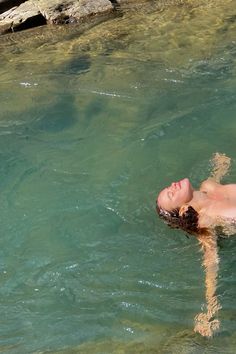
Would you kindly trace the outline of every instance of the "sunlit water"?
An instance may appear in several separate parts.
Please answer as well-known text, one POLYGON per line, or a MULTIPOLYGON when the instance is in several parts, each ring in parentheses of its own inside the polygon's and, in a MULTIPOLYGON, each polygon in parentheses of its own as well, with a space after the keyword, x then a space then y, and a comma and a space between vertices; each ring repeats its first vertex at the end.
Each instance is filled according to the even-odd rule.
POLYGON ((82 34, 75 28, 39 29, 1 38, 0 97, 1 106, 0 126, 0 351, 4 353, 42 353, 46 352, 89 353, 235 353, 236 337, 236 255, 236 239, 232 238, 221 243, 218 293, 222 308, 220 312, 221 327, 217 336, 210 341, 193 332, 193 318, 201 309, 204 303, 204 276, 198 244, 193 238, 187 239, 182 232, 168 229, 155 215, 155 198, 159 190, 174 180, 189 176, 195 187, 210 174, 209 160, 215 151, 224 152, 233 159, 232 171, 225 182, 236 182, 236 46, 235 37, 236 23, 235 0, 222 4, 192 7, 148 8, 137 13, 129 12, 123 16, 98 25, 82 34))

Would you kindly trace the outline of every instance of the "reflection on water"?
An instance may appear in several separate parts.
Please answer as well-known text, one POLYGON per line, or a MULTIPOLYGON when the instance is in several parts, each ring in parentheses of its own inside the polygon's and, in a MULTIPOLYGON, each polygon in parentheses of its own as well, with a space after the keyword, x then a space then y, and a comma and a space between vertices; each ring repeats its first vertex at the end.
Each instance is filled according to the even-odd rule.
MULTIPOLYGON (((204 275, 201 266, 201 254, 194 239, 186 239, 181 232, 168 229, 155 215, 155 199, 157 192, 171 181, 188 175, 196 187, 209 173, 209 159, 214 151, 223 151, 235 160, 235 140, 236 82, 234 1, 217 1, 164 8, 149 4, 144 10, 125 12, 119 17, 100 24, 84 33, 73 27, 38 29, 6 36, 1 43, 0 94, 1 105, 0 124, 0 183, 1 191, 0 286, 1 302, 0 350, 5 353, 47 352, 84 353, 109 352, 144 353, 152 352, 161 353, 234 353, 236 328, 235 315, 234 253, 235 243, 234 239, 223 241, 220 250, 221 263, 218 292, 222 309, 220 314, 222 326, 219 335, 210 342, 193 333, 193 317, 199 312, 204 301, 204 275)), ((226 181, 231 182, 236 179, 236 163, 226 181)))

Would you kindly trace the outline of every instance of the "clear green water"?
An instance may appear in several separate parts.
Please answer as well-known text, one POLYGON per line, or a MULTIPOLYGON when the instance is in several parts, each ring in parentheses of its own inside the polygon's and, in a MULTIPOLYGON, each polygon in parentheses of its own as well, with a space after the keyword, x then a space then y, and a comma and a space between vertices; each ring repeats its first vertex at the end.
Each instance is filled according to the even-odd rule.
POLYGON ((209 160, 213 152, 224 152, 233 158, 232 171, 225 181, 236 182, 236 83, 235 0, 220 4, 165 8, 164 12, 150 6, 137 13, 130 12, 121 17, 96 26, 82 34, 75 28, 39 29, 3 38, 1 43, 0 94, 1 109, 0 124, 0 352, 7 353, 162 353, 235 353, 236 341, 236 304, 235 299, 236 241, 232 238, 221 244, 218 292, 222 306, 220 313, 221 327, 219 334, 209 341, 193 333, 193 319, 204 304, 204 275, 201 265, 201 254, 195 240, 184 237, 183 233, 168 229, 157 217, 155 211, 155 198, 161 188, 174 180, 188 176, 196 187, 209 173, 209 160))

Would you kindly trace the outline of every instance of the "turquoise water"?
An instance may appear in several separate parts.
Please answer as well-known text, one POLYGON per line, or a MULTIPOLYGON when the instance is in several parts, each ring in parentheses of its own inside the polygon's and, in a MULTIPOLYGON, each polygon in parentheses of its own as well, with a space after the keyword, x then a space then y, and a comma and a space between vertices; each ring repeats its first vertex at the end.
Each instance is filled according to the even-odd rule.
POLYGON ((0 96, 1 107, 0 120, 0 216, 0 351, 4 353, 44 353, 48 352, 83 353, 234 353, 236 341, 235 264, 236 240, 232 238, 221 243, 218 293, 222 308, 219 315, 221 327, 217 336, 210 341, 193 333, 193 319, 204 305, 204 276, 198 244, 193 238, 187 239, 182 232, 168 229, 156 216, 155 199, 159 190, 174 180, 189 176, 195 187, 210 174, 209 160, 215 151, 224 152, 233 159, 232 171, 225 182, 236 182, 236 93, 236 55, 234 35, 235 21, 229 15, 229 8, 209 10, 212 15, 204 22, 197 11, 177 7, 164 11, 132 13, 98 26, 81 35, 76 28, 31 31, 7 38, 1 43, 0 96), (31 33, 36 34, 36 39, 30 43, 31 33), (134 25, 127 29, 126 24, 132 20, 134 25))

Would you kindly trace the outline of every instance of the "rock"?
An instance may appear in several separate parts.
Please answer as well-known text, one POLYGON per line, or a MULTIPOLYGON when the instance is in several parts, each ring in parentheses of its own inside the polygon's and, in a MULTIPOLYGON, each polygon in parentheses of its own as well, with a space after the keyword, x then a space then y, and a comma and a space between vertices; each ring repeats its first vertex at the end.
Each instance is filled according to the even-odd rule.
POLYGON ((91 16, 112 12, 114 8, 110 0, 68 0, 64 1, 60 0, 52 0, 48 1, 44 0, 29 0, 22 3, 18 6, 16 6, 5 12, 0 15, 0 34, 8 33, 42 25, 47 23, 60 24, 78 22, 80 22, 91 16))
POLYGON ((15 6, 17 6, 26 1, 27 0, 0 0, 0 14, 15 6))
POLYGON ((68 1, 52 0, 48 5, 48 1, 42 0, 38 0, 38 6, 40 11, 49 23, 59 23, 76 22, 80 22, 81 20, 93 15, 102 14, 113 11, 113 6, 109 0, 80 0, 74 1, 66 0, 68 1))
POLYGON ((143 4, 148 3, 148 0, 137 0, 139 1, 135 0, 110 0, 113 4, 114 6, 118 6, 122 9, 124 8, 125 10, 128 6, 128 8, 136 7, 134 6, 139 6, 140 8, 140 4, 143 4))
POLYGON ((14 7, 0 15, 0 33, 4 33, 18 31, 26 28, 35 27, 38 25, 46 24, 46 20, 40 12, 38 7, 34 3, 34 1, 27 1, 18 6, 19 7, 14 7))

